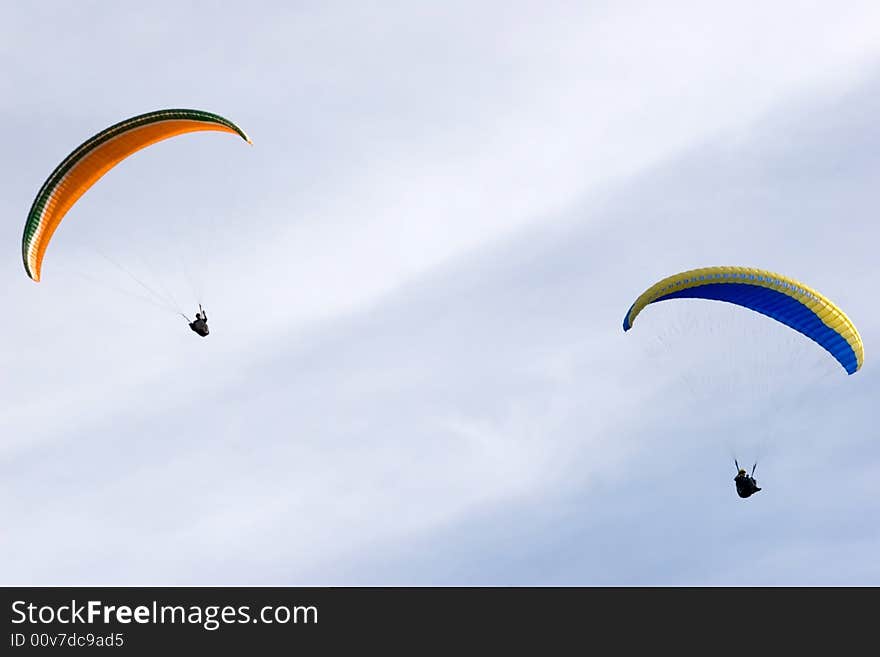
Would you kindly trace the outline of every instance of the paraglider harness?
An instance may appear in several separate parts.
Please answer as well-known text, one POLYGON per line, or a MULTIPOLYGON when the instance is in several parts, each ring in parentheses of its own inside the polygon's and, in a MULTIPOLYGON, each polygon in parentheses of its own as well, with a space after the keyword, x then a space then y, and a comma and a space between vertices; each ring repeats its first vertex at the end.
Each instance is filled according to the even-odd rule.
POLYGON ((209 335, 209 331, 207 323, 207 318, 206 314, 202 308, 201 304, 199 304, 199 312, 195 314, 196 319, 190 322, 189 318, 183 315, 185 319, 189 322, 189 327, 200 336, 205 337, 209 335))
POLYGON ((734 481, 736 486, 737 494, 742 498, 748 498, 753 494, 761 490, 753 476, 757 463, 753 465, 751 474, 746 474, 745 470, 739 467, 738 463, 735 458, 735 463, 737 470, 737 474, 734 481))

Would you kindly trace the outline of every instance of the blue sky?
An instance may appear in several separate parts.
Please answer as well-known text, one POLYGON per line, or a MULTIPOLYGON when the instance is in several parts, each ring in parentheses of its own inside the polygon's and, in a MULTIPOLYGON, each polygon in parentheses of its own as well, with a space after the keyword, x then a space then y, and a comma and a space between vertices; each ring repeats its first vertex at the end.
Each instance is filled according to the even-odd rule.
POLYGON ((878 584, 880 457, 874 430, 875 367, 876 194, 880 173, 875 117, 880 109, 880 12, 874 3, 774 3, 709 9, 701 3, 593 3, 447 3, 431 9, 411 3, 262 3, 212 12, 159 2, 147 8, 95 2, 48 8, 9 5, 0 10, 0 114, 8 131, 3 157, 0 279, 6 308, 0 389, 0 579, 4 584, 697 584, 878 584), (643 312, 631 333, 622 333, 622 316, 639 292, 668 273, 711 264, 755 265, 799 278, 839 303, 858 326, 866 346, 866 365, 851 378, 817 345, 757 315, 709 301, 660 304, 643 312), (122 118, 161 107, 195 107, 223 114, 245 128, 255 145, 218 134, 188 135, 141 152, 109 173, 69 213, 47 253, 41 284, 27 279, 20 261, 21 229, 34 194, 56 163, 85 138, 122 118), (137 299, 144 290, 101 256, 107 253, 169 291, 188 313, 202 299, 211 317, 212 335, 200 341, 175 314, 137 299), (744 502, 733 493, 733 454, 745 462, 758 458, 762 493, 744 502))

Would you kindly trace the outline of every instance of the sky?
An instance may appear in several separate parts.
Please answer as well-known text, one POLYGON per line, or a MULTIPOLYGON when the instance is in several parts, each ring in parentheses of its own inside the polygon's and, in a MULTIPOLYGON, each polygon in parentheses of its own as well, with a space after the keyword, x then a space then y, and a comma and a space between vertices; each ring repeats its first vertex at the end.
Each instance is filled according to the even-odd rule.
POLYGON ((233 5, 85 2, 4 5, 0 9, 0 114, 6 129, 0 184, 0 290, 6 310, 0 333, 0 577, 3 585, 584 585, 880 585, 880 458, 873 405, 880 388, 872 345, 879 341, 876 191, 880 186, 880 6, 873 2, 696 3, 444 2, 259 2, 233 5), (851 377, 818 345, 769 319, 727 304, 686 300, 653 306, 624 334, 622 317, 638 294, 667 274, 722 263, 760 267, 799 278, 845 308, 865 342, 865 366, 851 377), (108 173, 69 212, 47 251, 41 283, 28 280, 21 262, 21 232, 36 191, 58 162, 89 136, 129 116, 165 107, 190 107, 222 114, 246 130, 254 145, 222 133, 187 134, 137 153, 108 173), (734 457, 756 469, 762 492, 744 501, 733 491, 734 457), (176 313, 192 314, 200 301, 208 311, 211 336, 199 339, 176 313))

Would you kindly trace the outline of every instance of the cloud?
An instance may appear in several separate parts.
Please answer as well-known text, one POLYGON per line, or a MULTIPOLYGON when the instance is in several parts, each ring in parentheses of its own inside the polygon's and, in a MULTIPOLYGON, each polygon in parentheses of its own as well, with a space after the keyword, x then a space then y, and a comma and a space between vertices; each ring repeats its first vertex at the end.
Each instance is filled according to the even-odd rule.
MULTIPOLYGON (((96 3, 52 23, 34 9, 6 11, 4 47, 20 54, 2 85, 18 101, 0 110, 10 130, 0 209, 22 221, 37 187, 55 163, 88 135, 125 116, 164 105, 203 107, 229 116, 252 134, 253 149, 219 135, 188 136, 140 153, 98 183, 70 214, 47 255, 44 283, 28 282, 18 260, 19 222, 6 222, 9 258, 0 264, 7 314, 0 422, 4 538, 0 553, 6 583, 502 583, 798 581, 822 554, 864 555, 877 535, 822 536, 803 530, 807 522, 868 517, 876 451, 866 437, 875 382, 869 366, 853 378, 826 376, 810 345, 720 309, 706 310, 707 326, 736 326, 741 341, 760 330, 775 364, 783 352, 808 355, 793 371, 762 379, 761 393, 779 393, 798 416, 774 415, 775 457, 762 467, 769 494, 747 507, 733 497, 726 448, 769 407, 756 391, 739 389, 730 404, 710 408, 682 392, 690 372, 654 366, 680 360, 748 371, 732 349, 719 350, 666 308, 654 309, 650 322, 689 341, 689 354, 657 350, 648 324, 623 336, 621 315, 638 291, 669 271, 725 260, 772 267, 803 278, 848 309, 869 346, 877 329, 872 306, 874 224, 876 79, 865 77, 878 47, 869 3, 842 14, 813 4, 789 23, 791 6, 712 13, 688 3, 659 11, 609 5, 575 12, 563 4, 501 12, 490 6, 390 7, 379 13, 330 5, 292 9, 266 3, 260 11, 135 22, 127 10, 96 3), (146 291, 94 253, 111 252, 153 281, 164 271, 187 312, 198 297, 180 259, 205 283, 213 335, 198 342, 179 319, 131 297, 146 291), (822 462, 847 483, 815 507, 803 503, 803 481, 820 475, 822 462), (759 565, 748 577, 740 567, 742 548, 760 551, 759 565), (68 72, 51 85, 35 85, 55 72, 62 57, 68 72), (679 467, 688 472, 684 487, 667 483, 679 467), (820 386, 785 387, 795 374, 820 386), (104 275, 107 286, 78 275, 104 275)), ((821 581, 876 579, 873 563, 856 559, 821 581)))

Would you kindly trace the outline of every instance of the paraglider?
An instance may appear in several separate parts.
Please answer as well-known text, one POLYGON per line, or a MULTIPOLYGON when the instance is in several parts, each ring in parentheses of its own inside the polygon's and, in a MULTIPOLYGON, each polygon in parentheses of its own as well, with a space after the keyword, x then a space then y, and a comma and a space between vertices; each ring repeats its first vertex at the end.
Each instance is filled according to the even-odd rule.
MULTIPOLYGON (((199 335, 206 338, 209 334, 209 331, 207 323, 207 316, 200 303, 199 305, 199 312, 196 313, 195 320, 189 323, 190 328, 199 335)), ((185 317, 188 321, 190 320, 185 317)))
POLYGON ((693 298, 723 301, 744 307, 769 317, 803 334, 817 343, 832 355, 850 375, 861 369, 864 358, 863 342, 855 326, 840 308, 817 291, 792 278, 760 269, 735 266, 718 266, 685 271, 663 279, 649 288, 638 297, 626 314, 623 321, 624 332, 630 330, 637 316, 650 304, 670 299, 693 298))
POLYGON ((737 468, 737 474, 734 479, 737 493, 741 498, 747 498, 757 492, 763 489, 758 487, 753 475, 757 464, 754 464, 751 474, 747 474, 745 469, 740 467, 735 458, 735 464, 737 468))
MULTIPOLYGON (((805 335, 823 348, 851 375, 863 367, 864 351, 862 340, 855 326, 842 309, 817 291, 794 279, 766 270, 736 266, 716 266, 685 271, 660 280, 640 294, 624 316, 623 327, 625 332, 630 330, 639 314, 648 306, 657 302, 675 299, 702 299, 726 302, 743 307, 768 317, 805 335)), ((747 498, 761 490, 754 478, 755 464, 750 475, 735 462, 738 471, 735 480, 738 497, 747 498)))
POLYGON ((42 263, 48 244, 65 215, 81 196, 112 168, 132 154, 157 142, 190 132, 203 131, 218 131, 236 134, 249 143, 250 139, 237 125, 222 117, 205 111, 189 109, 165 109, 144 114, 124 120, 96 134, 73 151, 59 164, 39 190, 28 215, 22 240, 22 255, 27 275, 36 282, 40 281, 42 263))

